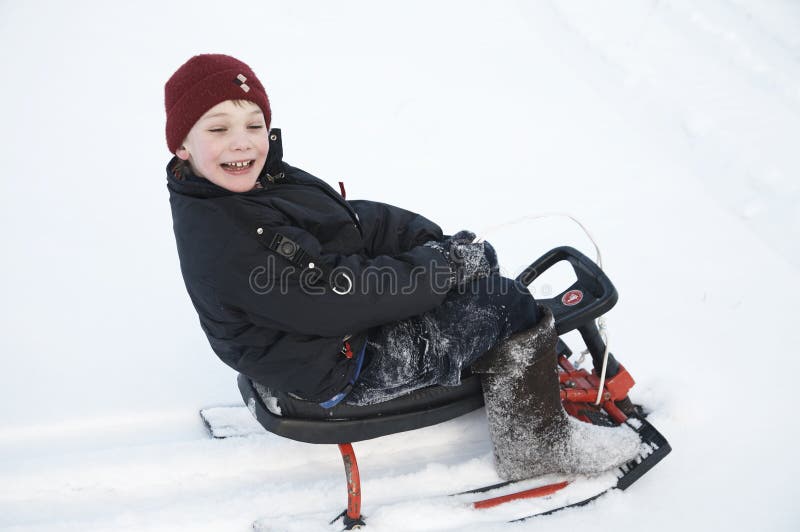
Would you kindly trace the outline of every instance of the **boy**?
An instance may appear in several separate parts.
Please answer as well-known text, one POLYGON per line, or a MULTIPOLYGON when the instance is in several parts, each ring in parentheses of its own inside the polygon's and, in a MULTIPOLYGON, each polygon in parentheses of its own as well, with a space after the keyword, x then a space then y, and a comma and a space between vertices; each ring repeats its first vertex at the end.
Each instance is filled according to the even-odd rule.
POLYGON ((271 110, 265 89, 248 65, 227 55, 209 54, 192 57, 174 73, 165 86, 167 144, 174 157, 168 166, 168 183, 176 240, 185 284, 213 350, 229 366, 267 387, 331 408, 341 401, 357 405, 381 402, 429 385, 456 385, 467 367, 482 373, 499 472, 505 478, 520 478, 548 472, 600 472, 629 460, 638 450, 638 438, 628 428, 598 428, 569 418, 561 407, 555 370, 555 333, 551 313, 539 307, 524 285, 498 275, 496 255, 490 245, 473 242, 475 235, 465 230, 447 238, 436 224, 417 214, 375 201, 348 201, 321 180, 283 161, 280 129, 270 129, 271 110))

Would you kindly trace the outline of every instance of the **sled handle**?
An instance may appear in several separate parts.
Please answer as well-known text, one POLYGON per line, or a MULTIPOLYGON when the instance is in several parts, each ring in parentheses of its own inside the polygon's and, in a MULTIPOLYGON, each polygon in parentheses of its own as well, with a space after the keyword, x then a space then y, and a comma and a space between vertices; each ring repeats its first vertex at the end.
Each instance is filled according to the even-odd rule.
POLYGON ((559 262, 566 261, 571 265, 578 280, 564 291, 552 298, 537 300, 553 312, 557 334, 561 335, 589 323, 609 311, 618 301, 618 293, 610 280, 597 264, 576 249, 568 246, 562 246, 551 250, 540 257, 518 275, 517 280, 527 287, 544 272, 559 262))

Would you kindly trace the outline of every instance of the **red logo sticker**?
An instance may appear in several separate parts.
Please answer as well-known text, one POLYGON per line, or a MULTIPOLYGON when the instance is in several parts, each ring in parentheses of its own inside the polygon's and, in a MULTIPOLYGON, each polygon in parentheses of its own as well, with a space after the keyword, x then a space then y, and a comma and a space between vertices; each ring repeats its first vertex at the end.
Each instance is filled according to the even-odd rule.
POLYGON ((579 290, 571 290, 564 294, 561 300, 565 306, 572 306, 576 305, 582 301, 583 297, 583 293, 579 290))

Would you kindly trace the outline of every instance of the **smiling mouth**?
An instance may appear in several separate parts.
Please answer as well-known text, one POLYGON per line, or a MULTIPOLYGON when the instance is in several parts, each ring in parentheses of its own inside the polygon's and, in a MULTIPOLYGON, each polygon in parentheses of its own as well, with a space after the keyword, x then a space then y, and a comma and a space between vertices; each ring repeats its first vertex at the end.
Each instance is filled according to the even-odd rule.
POLYGON ((249 160, 245 161, 241 161, 228 163, 221 163, 220 165, 223 169, 227 171, 236 173, 245 171, 249 169, 255 161, 253 160, 249 160))

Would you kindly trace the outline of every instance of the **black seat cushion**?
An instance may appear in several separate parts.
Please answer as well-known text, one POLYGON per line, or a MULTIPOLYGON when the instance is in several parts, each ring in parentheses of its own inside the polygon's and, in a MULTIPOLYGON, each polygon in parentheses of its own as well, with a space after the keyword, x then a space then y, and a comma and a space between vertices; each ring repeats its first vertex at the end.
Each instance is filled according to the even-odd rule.
POLYGON ((319 444, 341 443, 361 441, 438 424, 466 414, 483 406, 483 396, 479 378, 470 376, 463 379, 461 385, 454 387, 435 386, 421 389, 400 398, 374 405, 359 407, 341 404, 327 411, 316 404, 303 401, 281 394, 274 394, 264 387, 255 383, 241 373, 238 377, 238 385, 244 401, 256 419, 268 432, 298 441, 319 444))

